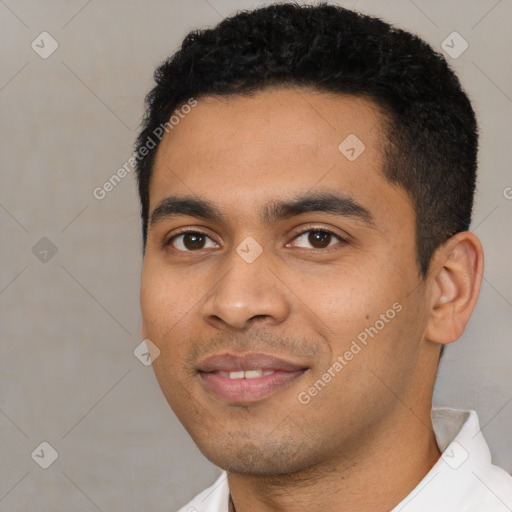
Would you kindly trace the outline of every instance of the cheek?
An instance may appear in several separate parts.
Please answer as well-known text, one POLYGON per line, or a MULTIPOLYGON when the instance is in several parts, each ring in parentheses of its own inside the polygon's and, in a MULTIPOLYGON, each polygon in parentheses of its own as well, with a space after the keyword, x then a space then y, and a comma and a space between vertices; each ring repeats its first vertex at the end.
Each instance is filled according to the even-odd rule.
POLYGON ((141 282, 140 299, 144 336, 152 341, 160 351, 160 355, 152 362, 152 367, 158 382, 169 404, 174 410, 176 405, 187 399, 186 384, 189 377, 188 372, 183 372, 183 358, 185 357, 187 336, 185 330, 187 323, 187 312, 192 306, 186 302, 187 293, 181 280, 175 278, 176 274, 151 265, 147 261, 143 270, 141 282))
POLYGON ((147 269, 147 266, 145 265, 142 276, 140 294, 140 302, 142 317, 145 329, 149 338, 158 325, 157 321, 165 307, 164 303, 166 299, 164 294, 163 281, 158 279, 155 272, 147 269))
POLYGON ((159 345, 167 334, 171 335, 180 328, 180 322, 185 316, 190 307, 187 303, 187 298, 191 295, 184 289, 185 283, 167 270, 147 262, 144 266, 141 280, 140 303, 144 329, 147 335, 155 344, 159 345))
POLYGON ((329 328, 332 335, 336 335, 336 333, 353 334, 362 329, 383 309, 381 304, 387 301, 379 287, 377 280, 373 279, 369 280, 360 270, 348 272, 333 270, 328 279, 324 279, 322 287, 312 294, 310 288, 308 296, 308 301, 313 307, 318 316, 329 328))
POLYGON ((407 338, 407 333, 403 332, 414 319, 414 315, 409 308, 405 308, 405 301, 411 301, 404 294, 405 285, 403 281, 386 273, 385 269, 378 271, 362 267, 349 273, 332 272, 331 279, 325 284, 313 303, 317 303, 315 310, 323 323, 328 329, 332 354, 335 358, 346 351, 354 340, 371 356, 374 350, 369 351, 365 350, 372 344, 376 352, 385 351, 407 338))

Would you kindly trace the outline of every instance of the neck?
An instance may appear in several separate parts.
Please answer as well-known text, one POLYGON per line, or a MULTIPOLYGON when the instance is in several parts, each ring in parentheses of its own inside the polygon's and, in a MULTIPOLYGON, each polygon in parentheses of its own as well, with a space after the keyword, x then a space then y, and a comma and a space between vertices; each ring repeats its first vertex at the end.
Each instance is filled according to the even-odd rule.
POLYGON ((436 442, 429 412, 420 416, 403 407, 396 415, 359 445, 357 450, 336 454, 324 462, 293 474, 265 476, 228 473, 228 481, 235 512, 284 512, 300 510, 321 510, 325 512, 347 512, 355 510, 362 512, 388 512, 401 502, 420 482, 441 456, 436 442))

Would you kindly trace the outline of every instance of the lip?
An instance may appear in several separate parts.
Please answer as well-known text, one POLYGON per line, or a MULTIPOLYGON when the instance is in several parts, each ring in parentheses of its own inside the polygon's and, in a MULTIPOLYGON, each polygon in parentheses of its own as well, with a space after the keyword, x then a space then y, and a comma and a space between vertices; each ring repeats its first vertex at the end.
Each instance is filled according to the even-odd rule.
POLYGON ((256 402, 288 386, 307 371, 307 367, 271 355, 259 353, 253 353, 238 355, 226 353, 208 357, 198 365, 199 375, 204 386, 215 395, 228 403, 239 404, 247 404, 256 402), (259 370, 257 369, 275 371, 270 375, 264 375, 254 378, 232 379, 214 372, 225 372, 247 370, 259 370))
POLYGON ((304 369, 303 365, 293 363, 277 357, 262 353, 251 353, 236 355, 228 353, 224 353, 211 356, 207 358, 198 365, 199 372, 232 371, 263 369, 269 370, 291 372, 304 369))

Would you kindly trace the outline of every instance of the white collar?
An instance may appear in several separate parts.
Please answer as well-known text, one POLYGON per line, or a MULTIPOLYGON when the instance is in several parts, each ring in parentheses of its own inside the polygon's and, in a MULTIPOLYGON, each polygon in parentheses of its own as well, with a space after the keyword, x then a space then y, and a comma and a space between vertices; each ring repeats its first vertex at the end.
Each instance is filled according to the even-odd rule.
POLYGON ((437 443, 443 455, 411 493, 390 512, 453 512, 457 511, 478 512, 510 512, 512 508, 512 477, 502 469, 491 464, 491 455, 480 428, 477 413, 473 410, 466 411, 443 407, 433 407, 431 416, 437 443))
MULTIPOLYGON (((444 407, 434 407, 431 414, 435 436, 442 456, 410 494, 390 512, 512 512, 512 477, 502 469, 491 464, 490 452, 481 432, 477 414, 472 410, 465 411, 444 407)), ((198 495, 178 512, 228 512, 229 489, 227 479, 227 474, 224 470, 213 485, 198 495)))

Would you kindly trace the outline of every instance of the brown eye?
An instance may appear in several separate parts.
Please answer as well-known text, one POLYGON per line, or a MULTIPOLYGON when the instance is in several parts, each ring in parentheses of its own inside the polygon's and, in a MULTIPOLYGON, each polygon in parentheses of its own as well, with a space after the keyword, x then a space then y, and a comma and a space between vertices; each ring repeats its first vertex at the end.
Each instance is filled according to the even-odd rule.
MULTIPOLYGON (((214 248, 217 247, 217 244, 213 242, 206 234, 199 232, 193 231, 189 231, 178 234, 172 237, 168 243, 170 245, 179 251, 190 252, 199 250, 207 248, 208 240, 212 242, 214 248)), ((208 246, 212 248, 212 245, 208 246)))
POLYGON ((195 233, 188 233, 183 235, 183 244, 186 248, 190 250, 199 249, 203 248, 205 242, 205 238, 203 235, 195 233))
POLYGON ((323 231, 311 231, 308 237, 308 242, 312 244, 316 248, 324 248, 329 246, 329 243, 332 237, 331 233, 323 231))
POLYGON ((298 242, 303 244, 305 243, 310 245, 312 247, 308 247, 303 245, 299 245, 299 247, 311 248, 316 249, 324 249, 329 247, 333 245, 337 242, 346 242, 341 237, 332 232, 327 230, 314 229, 310 229, 301 233, 296 236, 294 240, 298 242))

